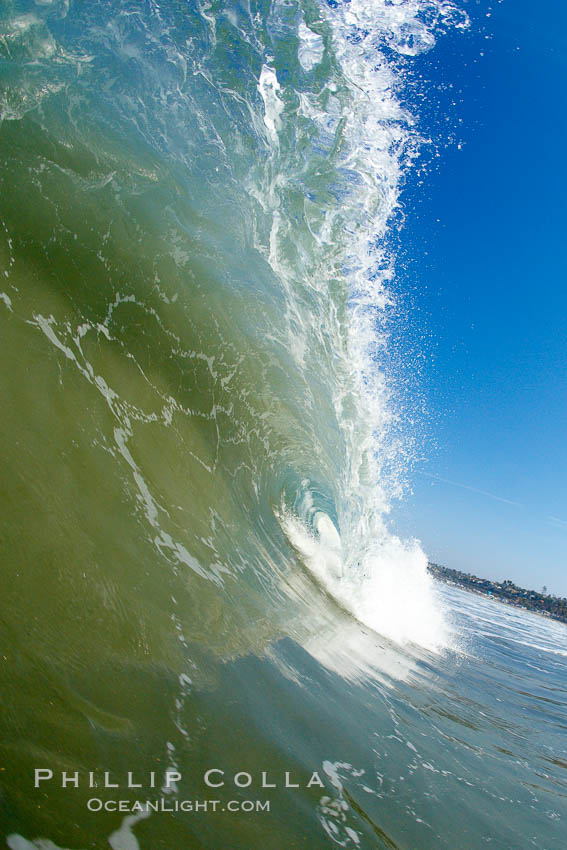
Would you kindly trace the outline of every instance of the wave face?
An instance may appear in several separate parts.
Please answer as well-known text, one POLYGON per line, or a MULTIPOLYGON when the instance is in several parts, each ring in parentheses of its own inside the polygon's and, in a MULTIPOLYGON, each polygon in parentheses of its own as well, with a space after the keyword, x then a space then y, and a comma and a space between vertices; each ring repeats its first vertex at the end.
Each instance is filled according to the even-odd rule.
MULTIPOLYGON (((326 8, 282 2, 259 7, 137 2, 9 4, 4 9, 3 147, 11 168, 4 176, 5 319, 8 325, 7 351, 21 353, 10 378, 17 403, 12 427, 29 432, 13 459, 18 468, 40 453, 39 515, 65 538, 59 569, 92 546, 87 583, 99 564, 116 563, 111 585, 122 595, 125 570, 171 590, 223 610, 229 586, 246 584, 256 606, 279 608, 288 572, 305 545, 318 547, 322 581, 330 556, 329 576, 352 607, 370 592, 379 611, 369 625, 396 638, 432 647, 444 644, 443 627, 418 548, 392 539, 384 524, 391 497, 398 494, 405 456, 385 371, 388 357, 384 320, 391 302, 387 285, 393 271, 386 230, 397 208, 401 180, 420 144, 413 118, 400 104, 404 57, 431 48, 437 26, 464 23, 452 6, 427 2, 334 4, 326 8), (325 550, 321 522, 334 534, 331 557, 325 550), (104 554, 104 547, 120 540, 121 554, 104 554), (30 383, 42 393, 16 392, 30 383)), ((231 642, 237 625, 226 626, 231 642)))
MULTIPOLYGON (((166 739, 170 744, 161 762, 176 764, 204 723, 192 688, 210 693, 227 663, 248 656, 269 657, 290 680, 302 678, 273 648, 289 639, 326 668, 352 681, 364 676, 406 679, 414 667, 413 653, 442 650, 452 639, 417 543, 399 541, 386 527, 390 502, 400 494, 407 457, 389 371, 387 318, 393 306, 388 286, 394 270, 388 230, 395 218, 401 184, 422 143, 415 119, 402 104, 406 67, 448 27, 466 27, 466 16, 442 0, 238 3, 110 0, 8 0, 1 11, 2 227, 2 383, 9 406, 1 421, 10 483, 2 506, 11 567, 6 580, 3 637, 16 656, 4 682, 10 706, 5 751, 27 771, 43 756, 62 765, 126 761, 134 739, 146 741, 139 761, 146 769, 166 739)), ((42 822, 33 805, 37 833, 82 842, 85 829, 42 822)), ((32 797, 22 792, 24 814, 31 819, 32 797)))

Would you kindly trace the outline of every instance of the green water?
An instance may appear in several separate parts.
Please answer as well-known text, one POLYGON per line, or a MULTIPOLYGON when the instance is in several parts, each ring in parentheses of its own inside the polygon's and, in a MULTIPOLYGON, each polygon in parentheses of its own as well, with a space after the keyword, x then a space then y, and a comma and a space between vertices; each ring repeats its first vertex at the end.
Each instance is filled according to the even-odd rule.
POLYGON ((497 636, 516 628, 533 662, 544 651, 556 696, 545 703, 542 680, 490 636, 471 638, 484 613, 439 595, 427 574, 425 554, 390 534, 385 518, 405 461, 387 331, 392 269, 388 233, 403 175, 417 143, 411 117, 400 107, 407 57, 431 46, 436 27, 407 4, 339 5, 25 1, 5 3, 0 14, 0 265, 1 427, 0 830, 11 850, 186 848, 394 848, 559 847, 566 758, 558 737, 564 719, 565 666, 555 633, 539 635, 532 620, 509 624, 491 611, 497 636), (205 784, 208 770, 224 771, 220 788, 205 784), (140 813, 146 799, 166 809, 140 813), (452 625, 444 612, 462 606, 452 625))

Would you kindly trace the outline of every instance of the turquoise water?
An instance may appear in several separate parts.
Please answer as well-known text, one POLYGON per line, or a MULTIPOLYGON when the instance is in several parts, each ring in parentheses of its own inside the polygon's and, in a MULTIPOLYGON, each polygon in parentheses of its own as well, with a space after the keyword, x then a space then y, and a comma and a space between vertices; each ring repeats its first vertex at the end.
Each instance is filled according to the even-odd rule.
POLYGON ((419 544, 394 537, 386 523, 390 504, 401 492, 412 443, 403 419, 390 335, 393 228, 403 182, 423 143, 417 121, 404 104, 411 58, 434 47, 446 29, 467 27, 466 15, 448 3, 248 4, 36 1, 3 4, 0 43, 1 252, 2 542, 0 825, 10 850, 69 848, 444 847, 561 847, 565 812, 565 643, 563 626, 433 585, 419 544))

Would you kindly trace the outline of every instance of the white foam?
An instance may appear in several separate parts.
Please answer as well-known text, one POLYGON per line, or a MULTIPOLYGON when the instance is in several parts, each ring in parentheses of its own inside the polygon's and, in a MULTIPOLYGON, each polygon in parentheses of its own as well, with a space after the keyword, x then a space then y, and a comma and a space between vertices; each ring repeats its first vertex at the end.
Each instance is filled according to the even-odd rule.
POLYGON ((281 128, 281 115, 284 105, 278 96, 280 87, 275 70, 267 65, 263 65, 258 84, 258 89, 264 102, 265 113, 264 116, 264 123, 268 131, 269 137, 274 146, 278 144, 278 133, 281 128))
MULTIPOLYGON (((393 535, 385 533, 382 538, 369 541, 366 550, 359 553, 359 562, 348 565, 344 563, 341 540, 336 528, 328 516, 320 512, 315 515, 316 533, 310 532, 302 521, 291 512, 283 510, 277 516, 290 542, 311 573, 323 587, 339 604, 363 625, 399 644, 414 644, 437 653, 450 643, 450 632, 443 615, 443 609, 435 593, 433 581, 427 572, 427 559, 416 541, 403 542, 393 535)), ((352 631, 343 625, 339 627, 338 644, 353 640, 352 631)))
POLYGON ((131 828, 139 821, 148 818, 152 812, 146 811, 137 814, 126 816, 123 820, 119 829, 113 832, 108 838, 108 842, 112 850, 140 850, 140 846, 138 841, 131 828))
POLYGON ((66 850, 62 848, 47 839, 39 838, 32 841, 29 841, 19 834, 13 833, 6 838, 7 846, 12 850, 66 850))
POLYGON ((312 30, 302 21, 299 26, 298 35, 299 35, 298 58, 303 70, 310 71, 320 63, 324 54, 324 45, 322 36, 316 33, 312 30))

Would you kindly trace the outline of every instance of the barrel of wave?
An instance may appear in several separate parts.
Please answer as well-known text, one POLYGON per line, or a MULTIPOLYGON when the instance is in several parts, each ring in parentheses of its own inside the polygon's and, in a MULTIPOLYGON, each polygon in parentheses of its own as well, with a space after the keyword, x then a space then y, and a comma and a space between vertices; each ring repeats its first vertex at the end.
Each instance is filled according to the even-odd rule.
POLYGON ((312 517, 312 529, 308 528, 297 515, 285 511, 279 514, 280 523, 292 546, 316 581, 347 611, 364 625, 399 644, 413 644, 430 651, 439 652, 451 645, 450 630, 443 613, 442 605, 435 592, 432 580, 427 571, 427 559, 417 541, 403 541, 385 530, 377 539, 360 541, 356 552, 346 552, 337 528, 326 513, 319 511, 312 517))

